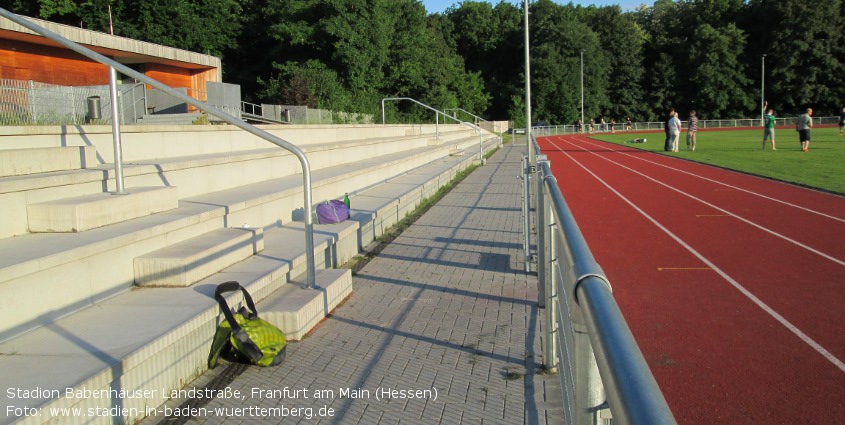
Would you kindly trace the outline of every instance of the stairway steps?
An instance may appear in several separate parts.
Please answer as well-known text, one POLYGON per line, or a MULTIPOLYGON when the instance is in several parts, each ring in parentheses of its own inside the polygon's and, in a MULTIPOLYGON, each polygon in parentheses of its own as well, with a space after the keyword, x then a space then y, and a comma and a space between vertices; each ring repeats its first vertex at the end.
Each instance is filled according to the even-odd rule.
POLYGON ((175 187, 136 187, 127 189, 125 194, 119 194, 106 192, 27 205, 27 215, 30 231, 35 233, 42 232, 80 232, 178 208, 178 193, 175 187))
POLYGON ((263 230, 248 228, 221 228, 173 245, 134 258, 135 283, 140 286, 169 287, 187 287, 264 249, 263 230))
POLYGON ((22 149, 0 149, 0 177, 16 176, 68 170, 82 169, 96 165, 96 148, 92 146, 74 146, 70 147, 49 147, 22 149))

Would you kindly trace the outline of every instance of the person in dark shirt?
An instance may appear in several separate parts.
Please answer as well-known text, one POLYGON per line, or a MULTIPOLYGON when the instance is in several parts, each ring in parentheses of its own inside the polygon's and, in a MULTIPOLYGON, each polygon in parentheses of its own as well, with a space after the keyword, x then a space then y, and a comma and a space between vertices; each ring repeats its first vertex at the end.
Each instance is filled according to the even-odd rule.
POLYGON ((841 114, 839 118, 839 135, 842 136, 843 134, 843 129, 845 129, 845 108, 844 106, 841 114))

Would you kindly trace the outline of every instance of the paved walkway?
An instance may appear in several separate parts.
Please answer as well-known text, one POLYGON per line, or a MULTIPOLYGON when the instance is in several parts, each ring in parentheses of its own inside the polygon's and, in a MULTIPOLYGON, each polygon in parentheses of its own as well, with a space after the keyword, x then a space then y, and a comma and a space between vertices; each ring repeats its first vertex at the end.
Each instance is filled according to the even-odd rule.
POLYGON ((244 397, 218 398, 207 404, 208 415, 192 420, 205 423, 434 424, 530 424, 563 423, 559 376, 537 374, 542 361, 541 332, 545 322, 541 309, 538 315, 536 277, 525 275, 521 245, 520 196, 520 160, 524 148, 508 144, 493 156, 486 166, 477 169, 368 264, 353 279, 354 295, 309 337, 290 346, 285 364, 277 368, 250 368, 228 385, 244 397), (228 418, 210 412, 223 407, 244 409, 227 412, 228 418))

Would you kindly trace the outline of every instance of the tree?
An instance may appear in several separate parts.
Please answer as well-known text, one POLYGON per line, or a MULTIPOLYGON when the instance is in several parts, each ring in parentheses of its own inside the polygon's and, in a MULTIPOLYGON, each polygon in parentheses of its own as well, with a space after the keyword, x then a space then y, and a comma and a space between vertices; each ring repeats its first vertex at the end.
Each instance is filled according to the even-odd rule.
POLYGON ((689 58, 692 69, 689 75, 691 89, 687 96, 687 106, 699 110, 701 118, 732 116, 737 117, 748 116, 750 111, 754 111, 754 100, 751 94, 750 81, 745 75, 745 66, 739 62, 739 54, 744 46, 745 35, 733 24, 728 24, 725 28, 717 29, 707 24, 702 24, 696 30, 690 44, 691 53, 689 58))
POLYGON ((822 5, 792 0, 769 2, 754 0, 748 8, 757 22, 777 22, 784 23, 775 31, 751 25, 751 30, 756 39, 754 45, 758 54, 750 58, 760 62, 759 54, 766 53, 766 93, 770 103, 783 112, 797 113, 808 107, 814 107, 818 114, 824 113, 831 114, 841 110, 842 99, 845 94, 839 77, 844 71, 843 22, 841 13, 831 13, 831 10, 842 10, 842 0, 830 0, 822 5))
MULTIPOLYGON (((242 11, 238 0, 142 0, 113 2, 109 0, 38 0, 38 17, 52 21, 104 32, 109 32, 109 6, 111 6, 111 14, 115 34, 136 39, 217 56, 221 56, 226 49, 236 47, 235 41, 241 29, 242 11)), ((16 11, 25 14, 32 11, 33 7, 25 8, 16 11)))
POLYGON ((644 100, 645 95, 642 84, 644 79, 643 48, 647 35, 630 14, 623 14, 618 5, 599 8, 590 7, 580 10, 593 31, 598 35, 602 51, 607 54, 610 65, 607 89, 608 104, 602 109, 601 114, 621 120, 627 117, 642 117, 648 113, 644 100))
POLYGON ((489 2, 465 1, 458 6, 448 9, 445 18, 449 25, 441 24, 440 28, 451 31, 443 36, 446 44, 464 58, 466 69, 477 74, 483 79, 484 89, 491 99, 489 108, 472 112, 495 119, 505 119, 512 116, 510 110, 511 96, 522 92, 524 86, 521 74, 524 69, 523 28, 522 11, 510 3, 500 2, 494 7, 489 2))

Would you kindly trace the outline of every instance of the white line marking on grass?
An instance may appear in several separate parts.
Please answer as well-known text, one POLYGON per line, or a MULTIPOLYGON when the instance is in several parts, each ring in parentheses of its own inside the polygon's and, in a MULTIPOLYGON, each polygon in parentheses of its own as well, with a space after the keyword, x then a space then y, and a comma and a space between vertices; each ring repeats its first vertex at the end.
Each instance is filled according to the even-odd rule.
MULTIPOLYGON (((695 177, 724 186, 730 189, 741 191, 769 200, 802 210, 811 213, 819 215, 827 218, 845 223, 845 218, 836 217, 828 214, 782 200, 765 195, 746 189, 703 176, 684 170, 627 153, 623 151, 615 151, 621 154, 642 161, 663 167, 675 171, 695 177)), ((602 147, 586 140, 581 140, 597 147, 602 147)), ((828 195, 823 192, 815 191, 817 193, 828 195)), ((786 183, 778 182, 784 184, 786 183)))
POLYGON ((843 372, 845 372, 845 363, 844 363, 770 307, 709 260, 639 207, 570 155, 553 142, 550 142, 562 153, 591 175, 635 210, 647 219, 717 273, 730 284, 768 314, 833 364, 843 372))
MULTIPOLYGON (((845 266, 845 261, 836 258, 774 231, 731 212, 665 183, 627 166, 588 150, 570 141, 566 141, 575 147, 632 172, 646 178, 678 193, 688 197, 723 213, 731 216, 761 230, 807 250, 842 266, 845 266)), ((550 140, 551 143, 560 149, 554 142, 550 140)))

